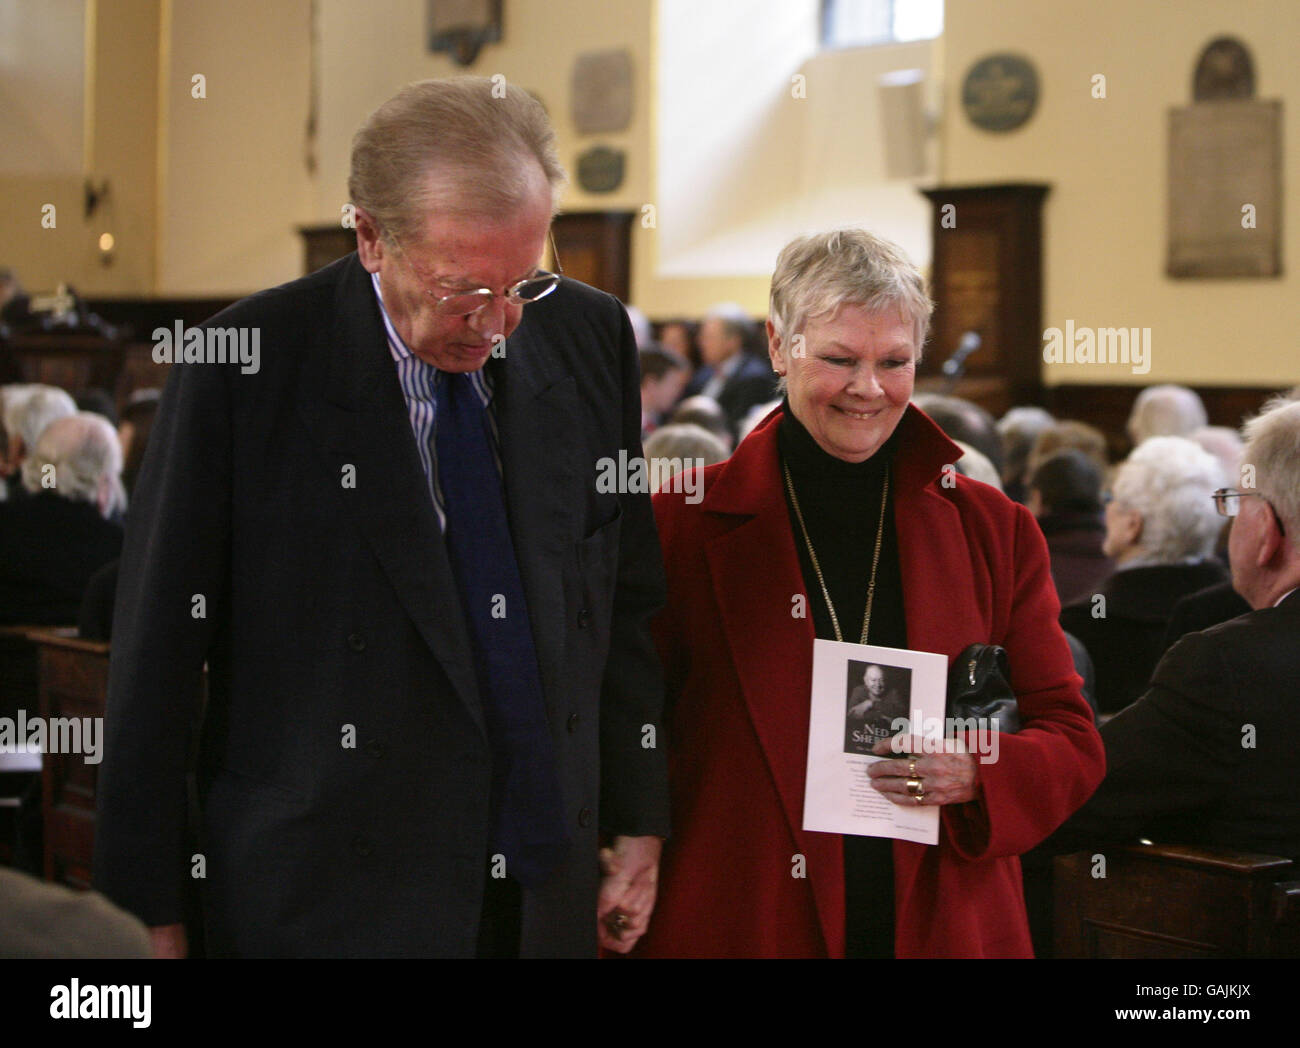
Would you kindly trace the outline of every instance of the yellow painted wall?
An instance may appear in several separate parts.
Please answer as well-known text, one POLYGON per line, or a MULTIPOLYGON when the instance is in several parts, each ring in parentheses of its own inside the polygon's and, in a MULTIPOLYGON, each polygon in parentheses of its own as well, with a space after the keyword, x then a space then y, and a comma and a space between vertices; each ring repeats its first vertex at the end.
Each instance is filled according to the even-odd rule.
MULTIPOLYGON (((80 40, 68 36, 65 57, 83 68, 84 105, 78 107, 84 135, 74 168, 0 175, 0 263, 12 266, 29 291, 46 291, 65 281, 85 295, 142 294, 152 290, 156 220, 156 128, 152 117, 156 104, 159 0, 89 0, 82 6, 82 26, 64 26, 67 32, 80 34, 80 40), (96 183, 109 182, 109 198, 90 222, 84 218, 83 183, 87 175, 96 183), (96 244, 100 232, 112 231, 117 244, 110 266, 103 265, 96 244), (55 227, 41 226, 42 207, 47 202, 55 207, 55 227)), ((17 83, 9 104, 38 113, 40 99, 23 97, 23 82, 17 83)), ((33 0, 21 4, 28 12, 39 10, 33 0)))
POLYGON ((305 164, 310 74, 310 0, 225 0, 217 5, 204 0, 165 0, 163 91, 159 116, 163 146, 157 291, 159 295, 237 295, 301 276, 303 253, 296 226, 310 219, 312 178, 305 164), (193 97, 194 75, 204 75, 206 98, 193 97))
POLYGON ((949 0, 945 27, 946 113, 944 130, 946 178, 953 185, 1018 180, 1052 183, 1045 214, 1045 326, 1135 326, 1152 328, 1152 368, 1142 377, 1122 365, 1051 365, 1044 370, 1048 383, 1145 383, 1163 381, 1232 385, 1291 385, 1300 377, 1300 214, 1284 206, 1283 278, 1273 279, 1174 280, 1165 276, 1168 108, 1190 104, 1193 66, 1202 47, 1217 34, 1233 34, 1246 44, 1255 58, 1258 98, 1284 100, 1282 192, 1300 184, 1300 67, 1294 52, 1300 37, 1300 4, 1292 0, 1178 0, 949 0), (983 54, 1009 49, 1029 55, 1039 71, 1041 90, 1039 109, 1028 124, 1014 132, 995 136, 972 127, 960 112, 960 83, 971 64, 983 54), (1091 76, 1105 74, 1107 98, 1091 98, 1091 76))

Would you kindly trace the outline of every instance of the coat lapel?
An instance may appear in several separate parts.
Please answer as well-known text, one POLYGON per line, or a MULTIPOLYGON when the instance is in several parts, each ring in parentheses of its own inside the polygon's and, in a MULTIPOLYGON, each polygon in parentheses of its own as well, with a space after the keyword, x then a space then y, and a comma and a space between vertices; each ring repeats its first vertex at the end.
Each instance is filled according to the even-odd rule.
POLYGON ((840 836, 802 830, 807 755, 814 628, 782 491, 776 440, 778 414, 745 440, 708 490, 703 509, 726 517, 735 525, 708 542, 706 554, 726 640, 749 714, 785 812, 791 838, 806 859, 809 879, 827 947, 843 940, 842 845, 840 836), (803 617, 796 617, 796 597, 802 597, 803 617))
POLYGON ((336 479, 350 466, 355 470, 355 489, 344 489, 351 516, 433 655, 437 658, 476 723, 486 733, 463 613, 393 362, 389 352, 369 275, 353 256, 337 288, 332 329, 318 331, 316 349, 323 359, 319 372, 313 372, 299 402, 299 413, 336 479))

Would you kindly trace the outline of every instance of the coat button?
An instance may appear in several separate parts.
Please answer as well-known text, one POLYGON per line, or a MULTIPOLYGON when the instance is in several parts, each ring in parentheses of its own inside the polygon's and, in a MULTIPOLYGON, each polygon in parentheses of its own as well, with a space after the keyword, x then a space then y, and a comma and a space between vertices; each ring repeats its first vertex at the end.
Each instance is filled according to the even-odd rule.
POLYGON ((353 838, 352 845, 353 850, 358 856, 365 857, 370 856, 373 852, 373 846, 371 842, 362 837, 358 836, 353 838))
POLYGON ((585 828, 591 825, 593 817, 593 813, 591 809, 585 807, 580 810, 578 817, 578 822, 581 827, 585 828))
POLYGON ((577 624, 580 629, 588 628, 591 618, 591 611, 587 608, 583 608, 579 611, 577 624))
POLYGON ((576 732, 581 719, 579 714, 575 713, 571 713, 567 719, 566 725, 569 732, 572 733, 576 732))
POLYGON ((386 749, 384 743, 376 739, 368 739, 364 745, 364 749, 367 754, 375 758, 380 758, 384 756, 386 749))
POLYGON ((357 633, 350 633, 347 639, 348 646, 354 651, 357 652, 363 651, 366 647, 366 642, 364 637, 357 633))

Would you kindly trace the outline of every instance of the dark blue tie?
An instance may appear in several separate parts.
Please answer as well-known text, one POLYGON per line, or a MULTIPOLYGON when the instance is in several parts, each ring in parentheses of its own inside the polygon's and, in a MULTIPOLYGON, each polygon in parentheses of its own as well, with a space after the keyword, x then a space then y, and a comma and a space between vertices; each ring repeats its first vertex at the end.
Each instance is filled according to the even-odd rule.
POLYGON ((561 796, 527 605, 508 523, 500 476, 494 458, 486 408, 467 375, 443 372, 438 383, 435 446, 438 475, 446 513, 446 546, 464 608, 486 720, 493 760, 491 849, 505 856, 507 873, 526 886, 540 885, 563 858, 568 848, 561 796))

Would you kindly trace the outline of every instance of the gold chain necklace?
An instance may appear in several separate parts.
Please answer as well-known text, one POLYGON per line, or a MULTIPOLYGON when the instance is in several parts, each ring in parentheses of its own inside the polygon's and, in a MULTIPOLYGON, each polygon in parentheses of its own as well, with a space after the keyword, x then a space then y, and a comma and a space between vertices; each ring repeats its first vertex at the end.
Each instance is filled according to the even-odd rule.
MULTIPOLYGON (((799 506, 788 463, 782 462, 786 486, 793 508, 829 613, 836 640, 842 642, 843 638, 836 613, 799 506)), ((889 489, 889 472, 887 468, 884 479, 880 513, 874 550, 860 643, 866 644, 867 640, 877 575, 877 568, 882 545, 884 520, 889 489)))

